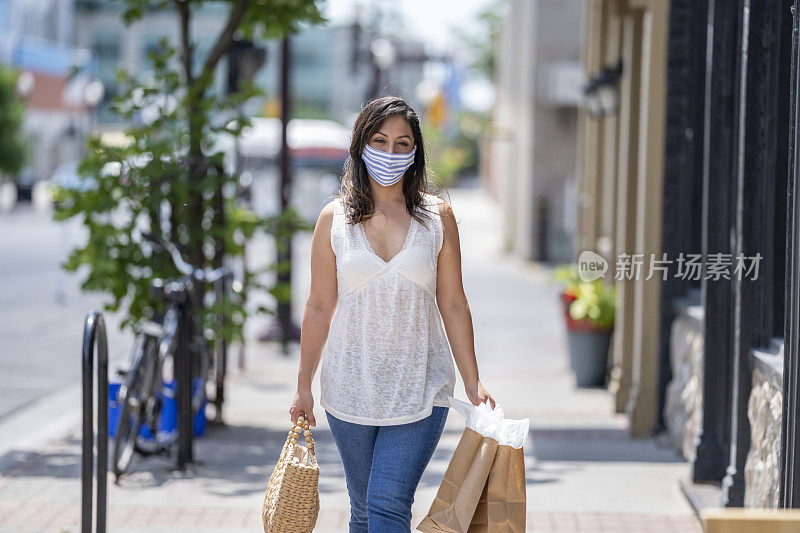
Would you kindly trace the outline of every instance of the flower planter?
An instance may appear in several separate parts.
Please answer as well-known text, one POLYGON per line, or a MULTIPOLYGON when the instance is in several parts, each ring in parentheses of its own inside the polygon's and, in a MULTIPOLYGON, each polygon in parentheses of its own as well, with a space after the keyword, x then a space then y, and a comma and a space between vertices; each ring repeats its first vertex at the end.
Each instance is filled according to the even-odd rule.
POLYGON ((609 348, 614 326, 614 317, 616 305, 615 287, 613 283, 609 284, 602 279, 582 281, 576 264, 567 264, 556 267, 551 278, 562 286, 560 298, 567 331, 567 339, 570 363, 578 387, 604 387, 605 381, 609 348))
POLYGON ((570 298, 562 297, 564 305, 563 309, 567 331, 567 339, 570 363, 575 376, 577 387, 601 387, 605 385, 605 381, 609 348, 613 329, 599 329, 587 319, 575 320, 569 314, 569 308, 570 298))
POLYGON ((568 331, 567 336, 570 360, 578 387, 604 387, 605 379, 611 335, 608 331, 568 331))

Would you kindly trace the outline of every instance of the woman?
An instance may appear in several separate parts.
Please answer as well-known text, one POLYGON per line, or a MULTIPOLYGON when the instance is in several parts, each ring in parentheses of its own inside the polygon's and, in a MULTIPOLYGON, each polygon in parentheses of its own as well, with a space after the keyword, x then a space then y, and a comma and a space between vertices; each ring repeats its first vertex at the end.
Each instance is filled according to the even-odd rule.
POLYGON ((479 381, 470 311, 462 286, 458 229, 449 204, 428 192, 422 134, 416 113, 399 97, 383 97, 370 101, 361 111, 354 126, 350 151, 339 194, 322 209, 313 234, 311 257, 311 288, 303 316, 297 392, 289 412, 293 424, 302 416, 315 427, 311 383, 324 348, 320 378, 321 402, 343 463, 351 507, 350 532, 409 532, 414 492, 442 434, 455 382, 454 357, 470 400, 475 405, 488 401, 493 409, 495 402, 479 381))

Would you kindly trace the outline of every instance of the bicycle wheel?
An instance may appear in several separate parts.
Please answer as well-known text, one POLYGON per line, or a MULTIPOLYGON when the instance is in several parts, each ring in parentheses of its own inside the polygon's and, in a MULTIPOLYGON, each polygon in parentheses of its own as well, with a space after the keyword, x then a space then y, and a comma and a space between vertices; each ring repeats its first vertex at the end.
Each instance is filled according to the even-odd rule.
POLYGON ((162 397, 161 392, 163 379, 162 374, 161 362, 156 352, 156 347, 157 340, 151 337, 147 339, 148 347, 144 352, 150 354, 146 371, 148 376, 147 383, 149 384, 146 389, 150 392, 144 396, 141 426, 147 426, 153 438, 149 439, 137 434, 134 439, 134 451, 145 457, 161 451, 161 444, 159 437, 160 416, 162 407, 162 397))
POLYGON ((190 323, 190 332, 191 340, 189 348, 189 352, 192 358, 191 369, 192 384, 191 403, 191 419, 194 420, 206 396, 205 390, 213 364, 213 358, 208 340, 203 333, 203 329, 198 316, 193 313, 190 323))
POLYGON ((165 364, 168 370, 172 367, 177 346, 179 321, 177 309, 170 307, 165 313, 161 321, 162 330, 157 338, 153 338, 153 359, 154 363, 150 372, 153 393, 146 405, 144 422, 152 432, 153 440, 147 440, 140 438, 136 438, 134 450, 138 453, 145 456, 157 453, 169 454, 169 448, 176 438, 174 429, 170 432, 165 434, 159 431, 161 412, 163 405, 163 395, 165 391, 164 379, 174 379, 174 370, 170 372, 168 376, 164 375, 165 364))
POLYGON ((136 440, 142 425, 147 398, 150 393, 150 382, 148 370, 152 361, 152 344, 147 337, 139 343, 139 351, 134 360, 132 368, 119 392, 122 405, 115 436, 112 463, 113 470, 117 479, 126 472, 130 464, 135 448, 136 440))

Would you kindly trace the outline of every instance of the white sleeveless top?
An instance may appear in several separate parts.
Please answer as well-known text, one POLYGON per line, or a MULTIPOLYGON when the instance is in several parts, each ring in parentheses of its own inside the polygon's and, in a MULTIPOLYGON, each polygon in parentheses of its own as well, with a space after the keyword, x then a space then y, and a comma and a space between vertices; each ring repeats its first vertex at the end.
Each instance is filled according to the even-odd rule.
POLYGON ((426 227, 413 217, 402 250, 387 262, 372 251, 361 223, 355 225, 347 222, 341 198, 334 199, 334 213, 331 231, 331 243, 336 259, 339 300, 323 353, 320 374, 321 391, 320 405, 333 416, 348 422, 371 425, 393 425, 414 422, 431 415, 433 406, 449 407, 448 396, 452 396, 456 378, 452 355, 435 298, 436 288, 437 258, 443 242, 443 228, 438 209, 439 197, 423 192, 423 204, 432 211, 421 211, 426 227))

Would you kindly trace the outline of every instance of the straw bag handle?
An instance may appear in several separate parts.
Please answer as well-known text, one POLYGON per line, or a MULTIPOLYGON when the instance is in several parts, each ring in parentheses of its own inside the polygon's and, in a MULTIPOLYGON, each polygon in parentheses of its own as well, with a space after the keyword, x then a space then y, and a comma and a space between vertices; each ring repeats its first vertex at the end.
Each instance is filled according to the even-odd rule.
POLYGON ((287 443, 291 442, 292 446, 296 445, 300 434, 302 433, 305 439, 308 450, 312 453, 314 453, 314 442, 309 423, 302 414, 298 419, 297 424, 290 428, 287 438, 287 443))

